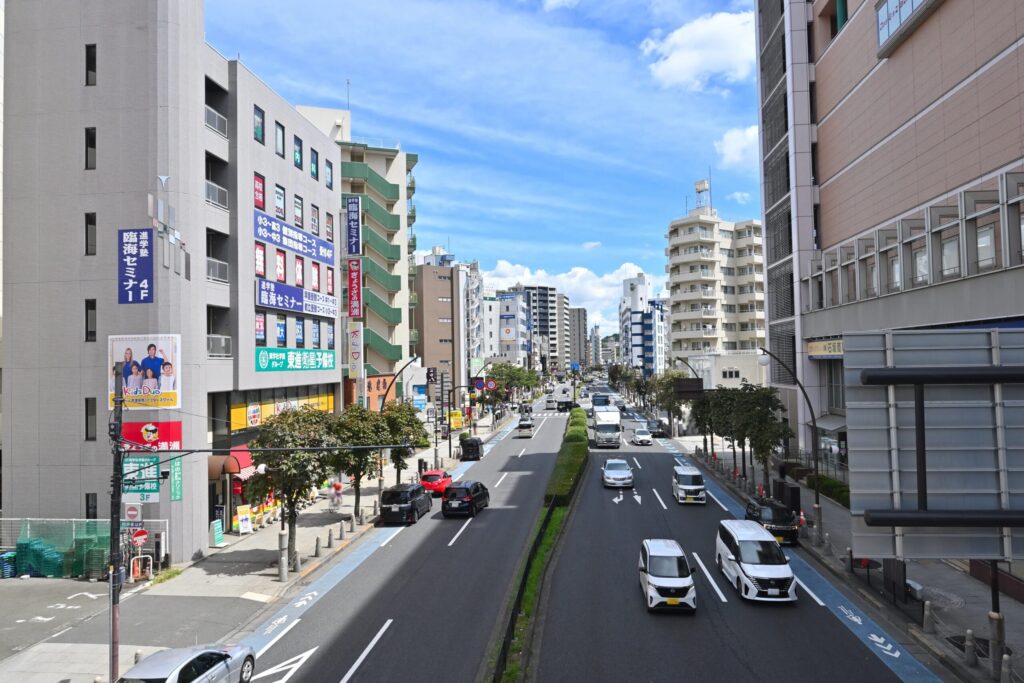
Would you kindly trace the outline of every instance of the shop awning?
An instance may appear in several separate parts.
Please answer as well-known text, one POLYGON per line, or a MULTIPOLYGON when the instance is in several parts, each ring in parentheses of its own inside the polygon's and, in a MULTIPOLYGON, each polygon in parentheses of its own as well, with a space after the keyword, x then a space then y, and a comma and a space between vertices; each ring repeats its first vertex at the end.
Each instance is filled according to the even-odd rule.
POLYGON ((244 480, 252 476, 255 472, 251 454, 245 445, 233 447, 227 455, 220 454, 208 456, 208 480, 213 481, 219 480, 225 475, 233 475, 238 478, 244 480))
POLYGON ((256 467, 253 465, 251 453, 246 445, 240 445, 232 448, 231 453, 238 463, 241 471, 234 476, 241 480, 246 480, 256 473, 256 467))
POLYGON ((835 432, 845 430, 846 426, 846 417, 830 414, 825 416, 817 417, 816 420, 817 427, 820 431, 835 432))

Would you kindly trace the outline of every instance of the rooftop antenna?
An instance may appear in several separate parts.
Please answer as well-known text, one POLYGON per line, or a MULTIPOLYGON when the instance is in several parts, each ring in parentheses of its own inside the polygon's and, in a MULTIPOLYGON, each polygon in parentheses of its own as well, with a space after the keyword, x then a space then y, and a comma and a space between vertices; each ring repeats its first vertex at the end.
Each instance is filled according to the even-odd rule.
POLYGON ((346 78, 346 109, 351 111, 350 98, 350 90, 351 80, 348 78, 346 78))

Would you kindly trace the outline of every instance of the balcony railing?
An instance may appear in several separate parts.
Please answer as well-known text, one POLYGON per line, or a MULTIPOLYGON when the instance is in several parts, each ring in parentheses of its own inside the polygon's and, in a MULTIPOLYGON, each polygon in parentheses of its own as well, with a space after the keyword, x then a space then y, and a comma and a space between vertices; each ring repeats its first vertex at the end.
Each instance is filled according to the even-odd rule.
POLYGON ((229 263, 220 260, 207 257, 207 270, 206 272, 207 280, 215 282, 225 283, 229 283, 229 263))
POLYGON ((419 304, 418 298, 418 294, 415 292, 409 292, 409 307, 415 307, 419 304))
POLYGON ((206 179, 206 198, 207 202, 222 208, 228 209, 228 190, 206 179))
POLYGON ((209 128, 215 131, 225 138, 228 138, 228 122, 226 118, 208 105, 205 108, 205 125, 209 128))
POLYGON ((230 336, 207 334, 207 354, 209 358, 233 358, 233 351, 232 339, 230 336))

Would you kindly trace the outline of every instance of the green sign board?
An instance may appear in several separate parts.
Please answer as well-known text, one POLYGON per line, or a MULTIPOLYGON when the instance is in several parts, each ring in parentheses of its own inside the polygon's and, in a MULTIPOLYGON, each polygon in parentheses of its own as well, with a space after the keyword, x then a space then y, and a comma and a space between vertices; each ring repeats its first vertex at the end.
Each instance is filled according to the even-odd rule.
POLYGON ((170 460, 170 489, 171 501, 179 501, 183 500, 183 469, 182 458, 178 457, 170 460))
POLYGON ((255 368, 256 372, 281 371, 330 370, 336 369, 336 352, 332 350, 272 348, 257 348, 255 356, 255 368))
POLYGON ((216 519, 212 524, 212 545, 215 547, 220 547, 224 545, 223 526, 221 519, 216 519))
POLYGON ((134 494, 159 494, 159 469, 160 455, 126 455, 123 459, 123 465, 124 483, 122 487, 123 493, 134 494))

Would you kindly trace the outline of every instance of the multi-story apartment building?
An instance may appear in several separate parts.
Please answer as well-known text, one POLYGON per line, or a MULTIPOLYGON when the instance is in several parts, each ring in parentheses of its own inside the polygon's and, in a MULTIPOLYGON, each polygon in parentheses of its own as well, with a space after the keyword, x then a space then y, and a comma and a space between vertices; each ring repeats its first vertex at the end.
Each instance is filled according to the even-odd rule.
POLYGON ((568 311, 569 307, 568 297, 558 292, 556 288, 546 286, 517 284, 509 289, 513 292, 523 292, 526 296, 533 328, 533 343, 539 355, 541 366, 535 369, 551 374, 564 373, 569 368, 570 327, 568 311), (543 348, 540 348, 541 340, 537 337, 543 337, 543 348))
POLYGON ((466 366, 467 371, 472 377, 476 377, 486 362, 484 352, 483 306, 484 284, 478 261, 458 264, 463 276, 460 281, 464 283, 463 300, 463 312, 465 323, 465 342, 466 366))
POLYGON ((484 290, 481 300, 481 324, 482 356, 485 362, 495 361, 500 363, 498 359, 500 352, 500 327, 500 304, 495 290, 484 290))
MULTIPOLYGON (((79 0, 6 2, 6 74, 5 167, 20 169, 5 178, 4 215, 8 224, 3 295, 7 334, 4 352, 5 386, 4 517, 103 518, 109 516, 110 454, 106 426, 117 386, 125 386, 124 436, 168 449, 224 448, 244 444, 261 421, 278 411, 307 404, 328 412, 340 408, 341 331, 337 323, 338 265, 341 154, 335 143, 238 61, 226 59, 205 43, 202 0, 155 0, 129 13, 122 3, 90 3, 79 0)), ((231 480, 248 474, 246 452, 227 456, 197 452, 169 462, 170 477, 157 494, 138 494, 146 520, 169 520, 163 549, 175 563, 206 552, 211 521, 218 517, 231 529, 234 507, 243 503, 231 480)))
POLYGON ((569 307, 570 329, 570 367, 577 366, 582 369, 589 365, 588 354, 588 339, 587 312, 585 308, 579 307, 569 307))
MULTIPOLYGON (((418 340, 414 347, 422 366, 437 368, 439 380, 442 375, 447 377, 446 383, 448 387, 466 386, 468 379, 464 309, 465 274, 450 255, 436 253, 417 267, 414 279, 414 291, 419 301, 414 311, 413 325, 419 331, 418 340)), ((464 388, 452 393, 452 403, 458 405, 466 392, 464 388)), ((432 402, 436 403, 437 395, 432 393, 432 402)), ((446 404, 449 397, 442 396, 446 404)), ((432 387, 430 391, 437 391, 437 387, 432 387)))
POLYGON ((497 295, 497 312, 495 336, 498 341, 498 349, 497 360, 526 368, 532 367, 530 358, 532 346, 530 316, 529 308, 525 296, 522 292, 499 291, 497 295))
POLYGON ((600 329, 598 325, 594 325, 591 330, 588 342, 588 366, 602 365, 601 350, 601 340, 600 329))
POLYGON ((634 277, 624 279, 622 285, 623 292, 618 306, 620 355, 625 365, 635 368, 643 367, 643 313, 648 310, 649 300, 651 296, 651 282, 643 272, 634 277))
POLYGON ((928 0, 909 2, 759 0, 757 30, 769 334, 770 349, 794 369, 796 377, 774 362, 770 381, 779 387, 805 450, 815 437, 846 451, 842 334, 856 330, 1021 325, 1022 207, 1024 203, 1024 117, 1024 89, 1019 68, 1024 55, 1024 18, 1019 0, 928 0), (794 385, 797 378, 807 387, 820 434, 811 434, 810 416, 794 385))

